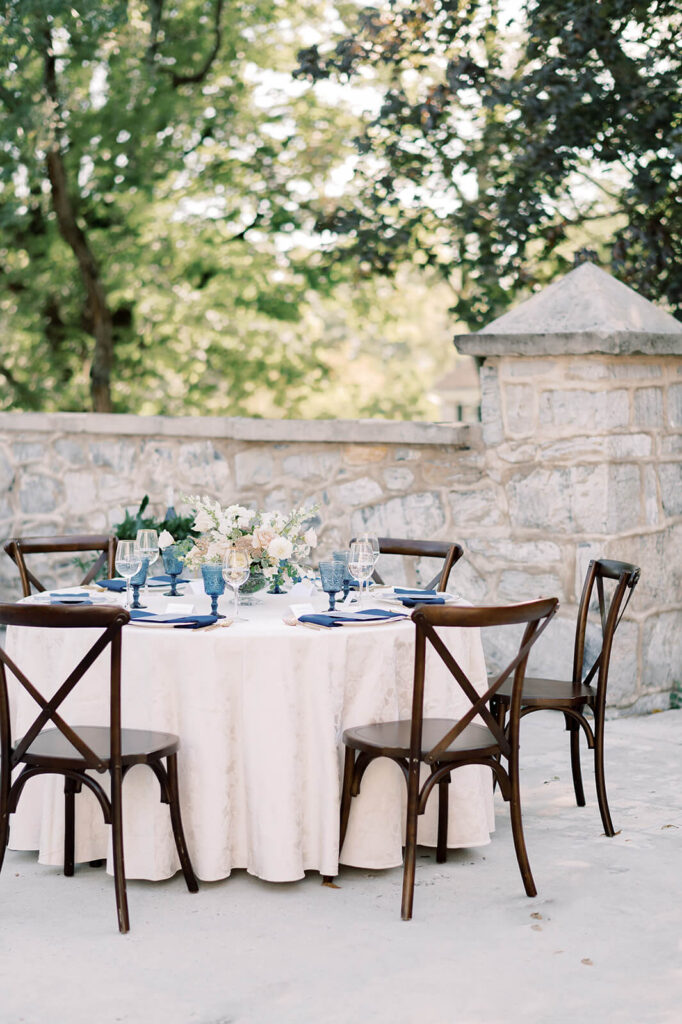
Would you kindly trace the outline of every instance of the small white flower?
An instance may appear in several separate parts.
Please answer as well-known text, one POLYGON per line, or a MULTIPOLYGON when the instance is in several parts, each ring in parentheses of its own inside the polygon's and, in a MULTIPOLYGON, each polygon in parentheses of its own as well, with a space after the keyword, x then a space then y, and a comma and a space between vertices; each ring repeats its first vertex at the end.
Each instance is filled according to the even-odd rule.
POLYGON ((275 537, 268 545, 267 552, 270 557, 282 560, 289 558, 293 550, 293 546, 290 540, 284 537, 275 537))
POLYGON ((210 530, 214 527, 214 521, 212 517, 206 509, 202 508, 197 512, 193 525, 196 530, 200 532, 204 532, 210 530))
POLYGON ((311 528, 304 532, 303 539, 305 544, 312 548, 317 545, 317 535, 314 529, 311 528))
POLYGON ((159 536, 158 544, 160 549, 164 549, 174 544, 175 540, 170 532, 164 529, 159 536))

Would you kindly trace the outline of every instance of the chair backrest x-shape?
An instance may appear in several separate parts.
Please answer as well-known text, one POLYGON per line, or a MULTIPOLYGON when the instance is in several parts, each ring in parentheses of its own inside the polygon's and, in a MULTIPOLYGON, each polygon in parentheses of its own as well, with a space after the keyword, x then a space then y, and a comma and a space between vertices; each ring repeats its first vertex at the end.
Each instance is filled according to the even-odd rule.
POLYGON ((45 554, 75 554, 100 553, 94 563, 85 574, 80 585, 86 585, 94 580, 101 571, 105 571, 108 577, 113 576, 116 544, 116 536, 103 534, 86 534, 82 535, 12 538, 4 546, 5 551, 18 567, 24 596, 30 596, 33 590, 41 592, 47 588, 26 564, 26 556, 45 554))
POLYGON ((592 681, 598 672, 598 685, 606 682, 613 638, 640 577, 640 568, 629 563, 603 559, 590 561, 586 575, 579 607, 574 651, 573 682, 592 686, 592 681), (597 593, 598 612, 602 632, 600 649, 589 670, 585 670, 585 659, 588 623, 590 607, 595 589, 597 593), (608 600, 604 580, 613 581, 614 585, 608 600))
POLYGON ((58 712, 59 708, 88 670, 107 647, 111 646, 110 691, 112 725, 120 721, 120 672, 121 628, 129 619, 128 612, 118 607, 102 606, 91 608, 62 608, 31 605, 0 605, 0 624, 22 627, 59 628, 98 628, 104 630, 49 699, 31 681, 5 650, 0 648, 0 729, 4 758, 11 747, 9 700, 6 669, 13 675, 39 707, 40 711, 23 736, 14 746, 9 758, 11 769, 19 764, 35 739, 48 723, 54 725, 85 760, 87 767, 100 772, 106 769, 101 759, 79 736, 58 712))
POLYGON ((524 674, 530 650, 556 613, 559 601, 555 598, 547 598, 523 604, 499 607, 471 607, 421 606, 411 614, 416 626, 415 667, 412 719, 411 756, 418 756, 421 748, 427 641, 436 652, 458 683, 471 705, 453 726, 423 758, 426 763, 435 764, 442 754, 475 718, 480 717, 494 737, 503 755, 508 758, 516 739, 515 730, 507 732, 489 711, 489 702, 506 679, 514 673, 511 718, 518 720, 524 674), (483 694, 479 692, 438 633, 437 628, 458 627, 472 627, 479 628, 526 623, 515 657, 497 674, 483 694))

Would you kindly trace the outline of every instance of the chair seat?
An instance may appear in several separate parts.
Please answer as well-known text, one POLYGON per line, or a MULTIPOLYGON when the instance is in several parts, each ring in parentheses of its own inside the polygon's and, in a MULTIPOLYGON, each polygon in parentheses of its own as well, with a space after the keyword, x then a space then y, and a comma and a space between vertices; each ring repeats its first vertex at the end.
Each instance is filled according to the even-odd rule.
MULTIPOLYGON (((121 732, 122 766, 145 763, 149 760, 161 758, 177 752, 179 748, 179 739, 176 735, 135 729, 123 729, 121 732)), ((82 770, 85 764, 84 758, 57 729, 46 729, 37 736, 22 759, 27 764, 43 764, 50 761, 64 768, 82 770)), ((74 729, 82 739, 101 759, 104 765, 108 765, 110 752, 110 730, 105 727, 85 727, 73 726, 74 729)))
MULTIPOLYGON (((523 685, 522 700, 521 707, 550 705, 554 708, 565 707, 570 708, 583 706, 590 703, 595 697, 595 690, 582 684, 576 684, 569 680, 561 680, 537 677, 525 677, 523 685)), ((500 698, 507 704, 511 697, 513 681, 508 679, 504 682, 496 693, 496 697, 500 698)))
MULTIPOLYGON (((411 724, 410 719, 360 726, 346 730, 343 735, 343 740, 346 746, 369 753, 381 753, 385 756, 396 757, 409 757, 411 724)), ((497 753, 498 747, 494 736, 486 727, 470 723, 444 752, 439 755, 438 761, 454 761, 467 752, 476 751, 483 755, 491 755, 497 753)), ((427 719, 423 720, 421 757, 425 756, 456 723, 453 719, 427 719)))

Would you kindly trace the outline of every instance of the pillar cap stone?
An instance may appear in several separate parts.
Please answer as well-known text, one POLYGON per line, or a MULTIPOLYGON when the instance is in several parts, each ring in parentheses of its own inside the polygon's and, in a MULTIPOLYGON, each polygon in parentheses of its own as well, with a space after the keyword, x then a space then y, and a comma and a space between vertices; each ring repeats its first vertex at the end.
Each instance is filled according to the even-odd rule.
POLYGON ((514 355, 518 356, 603 354, 682 355, 682 323, 592 263, 583 263, 571 272, 473 334, 454 335, 454 344, 459 352, 479 356, 514 355))

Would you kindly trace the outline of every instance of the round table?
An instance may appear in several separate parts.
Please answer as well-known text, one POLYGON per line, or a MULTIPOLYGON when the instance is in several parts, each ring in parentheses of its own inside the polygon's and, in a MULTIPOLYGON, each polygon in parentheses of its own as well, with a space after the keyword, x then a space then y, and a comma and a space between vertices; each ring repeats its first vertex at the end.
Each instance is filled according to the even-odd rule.
MULTIPOLYGON (((310 869, 333 877, 341 863, 375 869, 401 864, 405 784, 399 768, 386 760, 371 764, 353 806, 343 853, 338 857, 339 811, 343 730, 350 726, 410 716, 415 628, 409 619, 387 624, 314 630, 282 621, 290 614, 288 595, 261 595, 241 610, 248 620, 207 631, 128 625, 123 629, 122 710, 123 726, 173 732, 180 736, 179 770, 181 803, 187 840, 197 877, 206 881, 224 878, 236 867, 269 881, 293 881, 310 869)), ((149 770, 136 766, 124 782, 124 840, 127 877, 155 880, 170 877, 179 869, 166 808, 159 804, 157 783, 149 770)), ((46 777, 30 780, 11 823, 10 848, 38 851, 41 863, 63 864, 63 784, 59 778, 46 777)), ((9 628, 6 649, 31 679, 51 681, 47 693, 61 683, 91 641, 84 630, 20 630, 9 628)), ((488 768, 467 766, 452 773, 448 846, 457 847, 487 844, 494 826, 491 774, 488 768)), ((64 716, 74 724, 107 725, 108 705, 108 662, 99 659, 64 705, 64 716)), ((86 790, 76 799, 76 861, 89 861, 107 856, 109 834, 93 796, 86 790)), ((427 665, 426 715, 455 715, 468 704, 438 658, 427 665)), ((448 630, 448 643, 476 684, 486 686, 486 669, 478 630, 448 630)), ((436 796, 420 820, 419 843, 436 845, 436 796)), ((24 692, 15 696, 13 735, 20 734, 34 708, 24 692)), ((183 602, 192 602, 196 611, 208 612, 208 598, 188 590, 183 602)), ((155 594, 145 602, 155 611, 166 610, 174 602, 155 594)), ((222 612, 231 608, 227 594, 220 602, 222 612)), ((326 595, 317 596, 316 608, 325 608, 326 595)))

